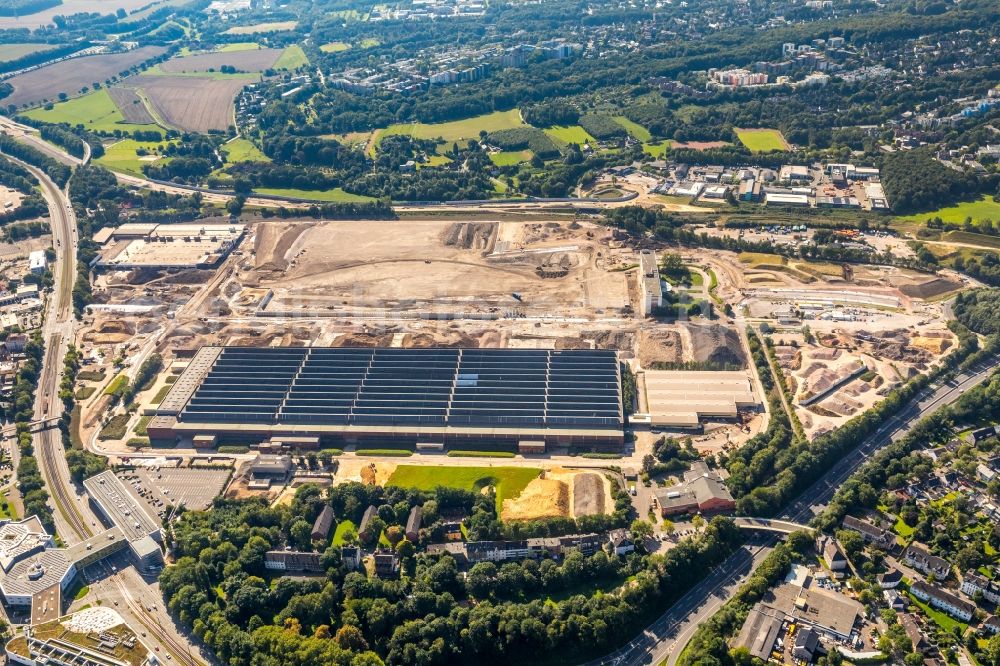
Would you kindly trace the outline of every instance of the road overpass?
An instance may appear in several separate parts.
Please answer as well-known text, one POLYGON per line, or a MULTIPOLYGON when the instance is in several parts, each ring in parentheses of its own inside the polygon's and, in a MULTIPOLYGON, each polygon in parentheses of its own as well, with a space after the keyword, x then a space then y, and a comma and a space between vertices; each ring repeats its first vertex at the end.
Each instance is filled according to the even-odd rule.
POLYGON ((809 526, 789 521, 775 519, 771 519, 747 517, 734 518, 735 525, 741 529, 772 532, 786 535, 799 531, 812 531, 809 526))

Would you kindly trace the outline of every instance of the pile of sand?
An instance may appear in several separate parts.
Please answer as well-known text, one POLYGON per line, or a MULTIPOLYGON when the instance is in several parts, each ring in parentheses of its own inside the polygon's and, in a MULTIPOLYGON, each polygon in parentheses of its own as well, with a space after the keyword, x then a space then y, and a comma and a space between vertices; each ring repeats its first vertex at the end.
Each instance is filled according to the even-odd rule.
POLYGON ((500 518, 505 521, 516 520, 530 520, 543 518, 562 517, 569 517, 569 487, 564 481, 539 477, 529 483, 518 498, 504 500, 500 518))

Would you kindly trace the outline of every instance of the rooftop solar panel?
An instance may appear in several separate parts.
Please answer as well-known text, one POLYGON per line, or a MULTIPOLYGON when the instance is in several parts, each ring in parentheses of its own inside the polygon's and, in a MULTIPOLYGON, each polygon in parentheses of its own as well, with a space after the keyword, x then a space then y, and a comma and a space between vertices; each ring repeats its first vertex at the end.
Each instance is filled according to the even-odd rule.
POLYGON ((224 347, 180 414, 180 420, 193 423, 234 422, 268 423, 397 425, 401 424, 515 427, 523 425, 592 428, 596 426, 622 426, 619 365, 614 351, 582 350, 273 348, 224 347))

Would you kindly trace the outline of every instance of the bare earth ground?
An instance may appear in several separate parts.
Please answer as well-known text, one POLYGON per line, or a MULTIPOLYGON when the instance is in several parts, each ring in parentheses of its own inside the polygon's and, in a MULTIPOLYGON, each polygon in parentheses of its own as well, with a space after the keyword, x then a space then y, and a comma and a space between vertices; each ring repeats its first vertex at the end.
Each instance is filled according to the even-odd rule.
POLYGON ((518 222, 449 224, 438 221, 408 221, 404 224, 348 221, 296 224, 264 222, 257 227, 255 271, 243 282, 250 287, 272 287, 276 294, 270 307, 277 310, 366 308, 373 310, 455 310, 485 312, 515 309, 521 312, 586 316, 610 310, 621 312, 628 303, 628 276, 598 266, 597 234, 606 235, 606 230, 587 225, 572 229, 567 223, 524 223, 518 222))
POLYGON ((157 76, 142 76, 129 80, 129 85, 143 90, 160 116, 170 125, 189 131, 206 132, 212 129, 224 130, 233 124, 233 108, 235 96, 248 81, 241 78, 216 79, 187 76, 157 76))
POLYGON ((34 104, 45 99, 55 100, 61 91, 71 95, 77 94, 84 86, 90 87, 93 81, 102 81, 164 52, 163 47, 147 46, 123 53, 117 54, 88 56, 64 61, 19 75, 7 80, 14 88, 14 92, 3 100, 6 105, 34 104))
POLYGON ((614 506, 611 498, 610 481, 601 473, 558 468, 546 469, 540 477, 531 481, 519 497, 504 500, 501 516, 502 520, 529 520, 550 517, 575 517, 608 513, 614 506))

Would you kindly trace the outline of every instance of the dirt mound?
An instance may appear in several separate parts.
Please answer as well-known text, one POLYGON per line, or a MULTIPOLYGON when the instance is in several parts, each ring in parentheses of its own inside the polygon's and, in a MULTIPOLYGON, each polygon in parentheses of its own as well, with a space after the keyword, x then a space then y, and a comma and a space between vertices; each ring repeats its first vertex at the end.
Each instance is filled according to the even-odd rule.
POLYGON ((569 488, 567 484, 561 481, 542 478, 537 478, 530 482, 518 498, 504 500, 501 515, 502 520, 530 520, 554 517, 567 517, 569 513, 569 488))
POLYGON ((457 223, 448 226, 441 234, 441 241, 446 246, 468 249, 486 250, 497 228, 497 223, 457 223))
POLYGON ((705 325, 689 324, 681 324, 687 327, 692 343, 694 360, 700 361, 745 365, 745 361, 739 337, 734 329, 718 324, 705 325))
POLYGON ((942 278, 936 278, 920 284, 902 285, 899 290, 905 295, 912 298, 925 299, 959 289, 963 286, 958 282, 942 278))
POLYGON ((576 350, 591 349, 591 347, 584 339, 573 337, 561 337, 556 339, 554 347, 558 350, 576 350))
POLYGON ((479 346, 480 340, 466 333, 458 331, 451 331, 438 334, 424 333, 406 334, 403 339, 402 348, 424 348, 439 347, 462 348, 475 348, 479 346))
POLYGON ((167 275, 160 281, 167 284, 205 284, 212 277, 214 272, 208 270, 190 269, 167 275))
POLYGON ((120 320, 107 320, 96 326, 93 332, 99 334, 128 334, 130 335, 135 333, 135 329, 133 324, 129 322, 120 320))
POLYGON ((944 337, 927 335, 925 336, 915 336, 910 343, 915 347, 930 352, 935 355, 940 355, 951 347, 952 341, 949 337, 944 337))
POLYGON ((623 351, 633 351, 635 344, 635 334, 631 332, 611 330, 605 330, 601 331, 583 331, 582 336, 586 339, 594 340, 594 348, 623 351))
POLYGON ((332 344, 333 347, 385 347, 390 346, 393 336, 391 332, 370 333, 368 332, 359 332, 357 333, 348 333, 338 337, 332 344))
POLYGON ((588 515, 602 515, 606 512, 605 503, 605 492, 604 481, 598 473, 583 473, 575 476, 573 480, 573 517, 577 517, 588 515))
POLYGON ((651 367, 656 363, 678 363, 684 360, 681 336, 679 331, 675 329, 663 329, 654 331, 640 330, 639 347, 639 362, 644 367, 651 367))

